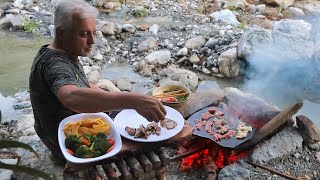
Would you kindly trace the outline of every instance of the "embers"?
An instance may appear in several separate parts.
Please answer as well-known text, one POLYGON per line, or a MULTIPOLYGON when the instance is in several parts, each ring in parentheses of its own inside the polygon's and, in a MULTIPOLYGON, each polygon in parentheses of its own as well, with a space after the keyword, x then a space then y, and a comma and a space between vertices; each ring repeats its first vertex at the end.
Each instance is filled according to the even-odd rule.
POLYGON ((186 143, 178 148, 178 152, 180 155, 187 154, 190 152, 195 152, 190 155, 181 159, 180 169, 184 171, 189 171, 195 168, 204 168, 207 172, 211 172, 213 167, 212 164, 215 164, 217 168, 216 171, 217 171, 228 165, 233 163, 238 160, 247 156, 250 151, 239 151, 232 149, 228 148, 224 148, 213 142, 209 140, 202 138, 198 138, 190 142, 186 143))

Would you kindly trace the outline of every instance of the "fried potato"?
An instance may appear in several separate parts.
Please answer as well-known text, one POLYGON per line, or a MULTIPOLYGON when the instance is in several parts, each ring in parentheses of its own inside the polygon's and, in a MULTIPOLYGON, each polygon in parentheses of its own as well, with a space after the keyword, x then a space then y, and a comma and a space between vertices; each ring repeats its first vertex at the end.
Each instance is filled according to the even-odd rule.
POLYGON ((80 137, 81 136, 85 135, 83 134, 88 134, 95 135, 100 132, 107 134, 109 134, 111 129, 109 123, 106 122, 100 117, 96 118, 86 118, 82 120, 75 122, 71 122, 67 123, 63 129, 64 132, 66 136, 71 135, 69 134, 74 134, 80 137))

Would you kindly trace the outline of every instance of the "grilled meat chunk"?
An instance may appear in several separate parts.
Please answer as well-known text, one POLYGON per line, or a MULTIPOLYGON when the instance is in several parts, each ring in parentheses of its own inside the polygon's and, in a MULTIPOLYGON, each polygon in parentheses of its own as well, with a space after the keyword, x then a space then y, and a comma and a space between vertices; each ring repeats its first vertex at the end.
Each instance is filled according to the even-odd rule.
POLYGON ((136 132, 136 128, 133 128, 126 126, 125 129, 127 131, 129 135, 134 136, 136 132))

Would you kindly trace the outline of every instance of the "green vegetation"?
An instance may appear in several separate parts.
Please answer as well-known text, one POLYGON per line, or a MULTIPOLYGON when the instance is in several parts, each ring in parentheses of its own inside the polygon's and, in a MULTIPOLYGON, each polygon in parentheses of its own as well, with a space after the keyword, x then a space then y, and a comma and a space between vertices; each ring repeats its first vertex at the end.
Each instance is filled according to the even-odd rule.
MULTIPOLYGON (((16 172, 21 172, 26 173, 33 176, 41 177, 45 179, 54 179, 47 174, 43 172, 29 167, 18 165, 13 165, 0 162, 0 169, 5 169, 12 170, 16 172)), ((0 140, 0 149, 9 148, 22 148, 30 151, 36 155, 38 157, 39 157, 37 153, 34 151, 32 147, 27 144, 26 144, 16 141, 0 140)))
POLYGON ((35 21, 31 21, 27 22, 23 27, 23 31, 24 30, 29 33, 34 33, 39 27, 39 23, 35 21))
POLYGON ((133 8, 132 14, 133 16, 138 18, 139 17, 145 17, 148 13, 147 9, 145 9, 145 8, 141 6, 137 6, 134 10, 133 8))
POLYGON ((237 24, 237 28, 240 29, 245 29, 246 25, 246 23, 245 22, 241 22, 238 26, 237 24))

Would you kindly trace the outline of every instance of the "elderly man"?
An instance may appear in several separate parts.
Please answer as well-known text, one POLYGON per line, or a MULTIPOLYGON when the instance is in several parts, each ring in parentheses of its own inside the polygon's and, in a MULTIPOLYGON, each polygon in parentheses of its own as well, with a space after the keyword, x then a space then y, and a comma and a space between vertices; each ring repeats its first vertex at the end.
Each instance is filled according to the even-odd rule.
POLYGON ((94 36, 96 29, 96 18, 99 12, 93 7, 81 0, 65 0, 58 5, 55 11, 55 17, 54 21, 55 29, 55 37, 52 43, 41 48, 36 56, 32 65, 29 82, 30 95, 35 119, 35 130, 43 142, 57 158, 64 159, 60 150, 58 143, 57 132, 60 121, 66 117, 78 113, 85 112, 89 113, 94 112, 102 112, 125 109, 134 109, 140 114, 150 121, 158 121, 164 119, 166 112, 164 106, 156 99, 152 97, 136 93, 124 92, 109 92, 102 90, 87 81, 83 68, 79 63, 78 56, 88 56, 91 52, 94 41, 94 36))

